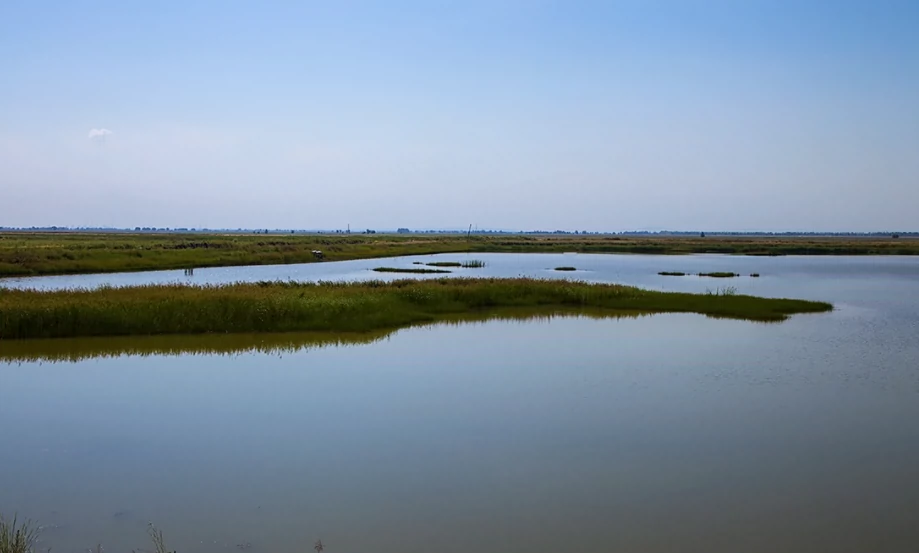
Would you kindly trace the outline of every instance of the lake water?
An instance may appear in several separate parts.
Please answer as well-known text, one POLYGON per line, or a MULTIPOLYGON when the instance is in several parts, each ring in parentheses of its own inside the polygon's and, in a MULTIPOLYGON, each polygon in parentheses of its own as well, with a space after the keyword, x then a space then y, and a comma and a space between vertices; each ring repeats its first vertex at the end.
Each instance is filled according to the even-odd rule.
MULTIPOLYGON (((323 337, 306 335, 51 341, 42 343, 0 343, 0 513, 27 515, 47 525, 39 548, 60 552, 83 551, 101 542, 107 552, 150 549, 144 527, 153 520, 178 552, 305 552, 320 538, 328 553, 436 552, 913 552, 919 536, 919 258, 521 255, 475 254, 289 266, 195 270, 192 283, 282 279, 349 279, 391 277, 366 270, 379 265, 411 267, 414 260, 485 259, 487 267, 454 273, 490 276, 540 276, 629 283, 650 288, 695 291, 732 286, 745 293, 832 301, 833 313, 797 316, 775 325, 680 314, 600 319, 590 317, 512 318, 414 328, 368 336, 323 337), (658 270, 760 272, 761 278, 659 277, 658 270), (582 271, 564 275, 547 269, 572 264, 582 271)), ((15 286, 65 287, 183 280, 182 271, 14 281, 15 286)))

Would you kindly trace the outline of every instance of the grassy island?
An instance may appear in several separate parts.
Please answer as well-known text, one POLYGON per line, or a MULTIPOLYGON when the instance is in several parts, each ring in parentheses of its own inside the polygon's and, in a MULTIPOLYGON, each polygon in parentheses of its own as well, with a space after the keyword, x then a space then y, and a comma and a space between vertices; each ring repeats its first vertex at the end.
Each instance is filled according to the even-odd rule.
POLYGON ((449 273, 452 271, 440 269, 410 268, 379 267, 372 269, 376 272, 391 273, 429 274, 438 274, 449 273))
POLYGON ((520 278, 507 279, 458 279, 402 280, 391 282, 325 283, 268 282, 212 286, 155 285, 136 287, 54 291, 0 289, 0 340, 94 336, 315 331, 322 332, 368 332, 442 320, 461 314, 481 313, 504 308, 564 309, 578 308, 650 313, 680 312, 759 321, 782 321, 792 314, 831 311, 831 304, 800 300, 763 298, 730 294, 695 294, 653 291, 619 285, 520 278))
POLYGON ((735 278, 741 276, 737 273, 731 272, 706 272, 704 273, 698 273, 698 276, 702 277, 723 278, 735 278))

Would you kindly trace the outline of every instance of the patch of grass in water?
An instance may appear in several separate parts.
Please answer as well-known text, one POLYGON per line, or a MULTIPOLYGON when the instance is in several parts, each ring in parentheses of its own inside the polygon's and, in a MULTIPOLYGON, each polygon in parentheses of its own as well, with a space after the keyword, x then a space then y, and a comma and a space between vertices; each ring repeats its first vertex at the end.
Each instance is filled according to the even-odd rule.
POLYGON ((366 332, 434 322, 448 316, 507 308, 533 307, 549 311, 561 308, 591 308, 654 313, 689 312, 711 316, 764 321, 780 321, 795 313, 808 313, 832 310, 830 303, 736 295, 726 296, 651 291, 628 286, 547 279, 513 278, 500 279, 444 278, 436 279, 338 283, 266 282, 210 286, 156 285, 135 287, 63 290, 58 291, 4 290, 0 293, 0 340, 88 336, 319 331, 324 332, 366 332))
POLYGON ((428 266, 437 267, 461 267, 461 262, 430 262, 425 264, 428 266))
POLYGON ((658 273, 658 275, 665 276, 686 276, 686 273, 682 272, 673 272, 663 271, 658 273))
POLYGON ((576 267, 568 266, 560 266, 562 267, 557 267, 553 270, 558 271, 577 271, 576 267))
POLYGON ((449 273, 452 272, 447 270, 416 268, 404 268, 382 267, 377 267, 372 270, 376 272, 399 273, 428 274, 449 273))
POLYGON ((485 267, 486 263, 481 260, 470 260, 462 263, 461 266, 464 268, 481 268, 485 267))
POLYGON ((707 273, 698 273, 698 276, 704 277, 723 278, 732 278, 741 276, 737 273, 731 272, 709 272, 707 273))

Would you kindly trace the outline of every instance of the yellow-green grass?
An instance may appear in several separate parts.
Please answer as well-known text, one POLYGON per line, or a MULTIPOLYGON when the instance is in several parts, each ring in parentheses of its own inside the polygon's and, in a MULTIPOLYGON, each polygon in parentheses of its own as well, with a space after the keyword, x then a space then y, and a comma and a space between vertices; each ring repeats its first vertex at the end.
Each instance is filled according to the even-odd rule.
POLYGON ((31 553, 33 550, 33 546, 38 536, 38 527, 30 521, 19 521, 15 515, 12 519, 8 519, 0 513, 0 553, 31 553))
POLYGON ((801 300, 762 298, 740 295, 696 294, 653 291, 618 285, 521 278, 508 279, 457 279, 401 280, 392 282, 324 283, 267 282, 213 286, 158 285, 87 290, 42 291, 0 289, 0 340, 92 336, 312 331, 323 332, 366 332, 436 321, 446 317, 506 308, 540 308, 549 311, 562 308, 591 308, 644 313, 689 312, 712 316, 765 321, 780 321, 793 314, 829 311, 831 304, 801 300))
POLYGON ((32 233, 0 232, 0 276, 17 276, 155 270, 240 265, 254 265, 320 262, 312 250, 322 250, 324 261, 461 252, 555 252, 664 254, 715 253, 757 255, 919 255, 919 239, 854 238, 690 237, 577 235, 411 235, 279 234, 273 235, 231 234, 32 233))

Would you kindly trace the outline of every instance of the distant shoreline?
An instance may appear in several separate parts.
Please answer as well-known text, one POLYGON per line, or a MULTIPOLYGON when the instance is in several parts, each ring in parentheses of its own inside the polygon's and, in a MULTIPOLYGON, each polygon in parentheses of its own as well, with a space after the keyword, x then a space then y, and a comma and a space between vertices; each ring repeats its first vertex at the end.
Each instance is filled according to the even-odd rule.
POLYGON ((541 253, 680 254, 709 253, 763 256, 801 255, 919 255, 919 239, 912 237, 853 237, 693 236, 561 234, 557 235, 403 234, 200 234, 45 232, 0 232, 0 277, 11 277, 185 269, 212 267, 302 263, 452 253, 541 253))

